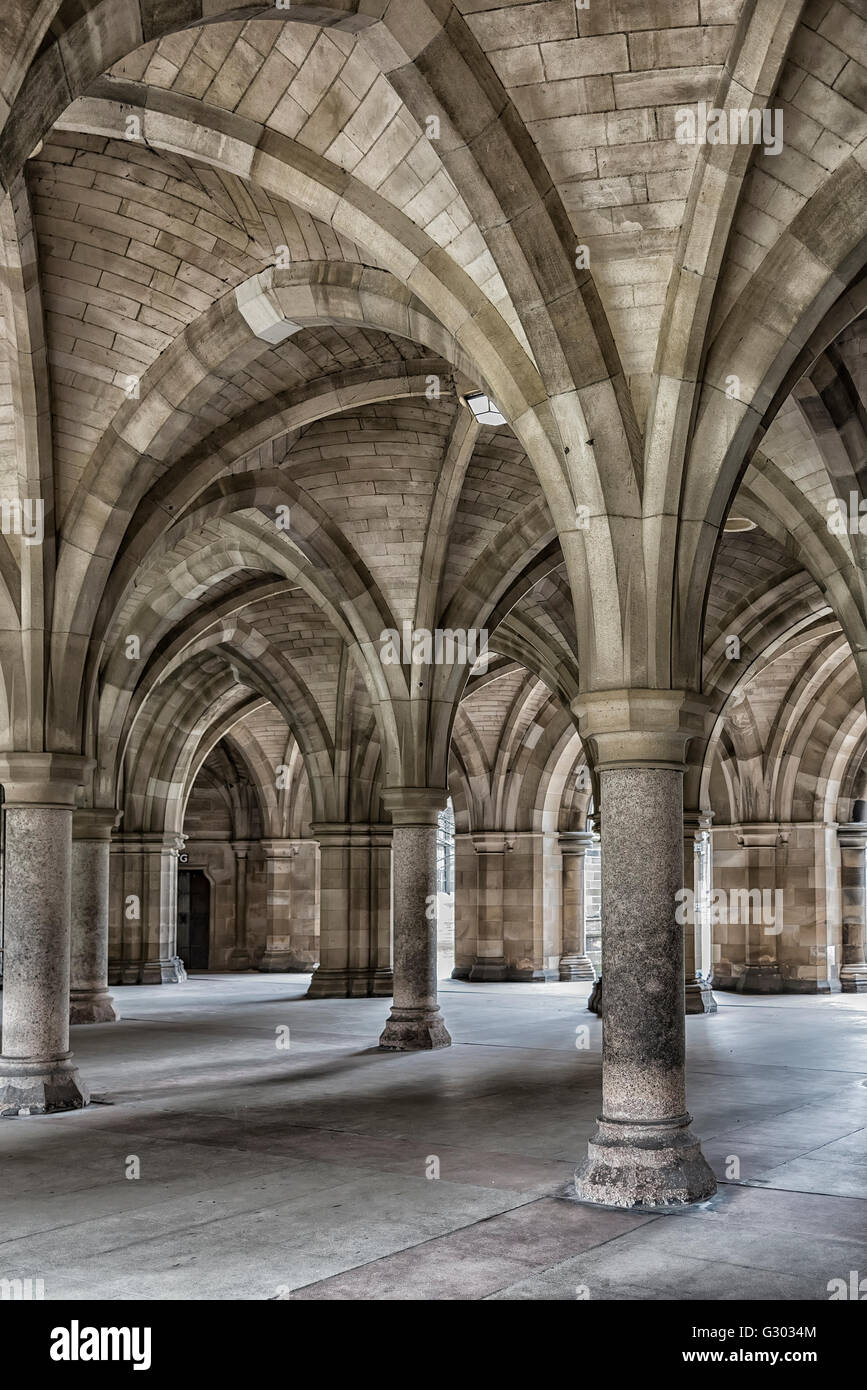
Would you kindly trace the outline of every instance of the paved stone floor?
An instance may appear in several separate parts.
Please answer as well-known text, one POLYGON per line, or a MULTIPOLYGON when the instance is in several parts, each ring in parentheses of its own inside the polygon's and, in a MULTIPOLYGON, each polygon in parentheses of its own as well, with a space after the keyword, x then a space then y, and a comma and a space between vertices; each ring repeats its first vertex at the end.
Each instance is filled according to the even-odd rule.
POLYGON ((591 1299, 827 1299, 827 1281, 867 1267, 867 997, 736 999, 720 994, 717 1017, 688 1019, 691 1109, 706 1153, 721 1180, 719 1195, 699 1209, 657 1216, 589 1208, 564 1195, 599 1105, 601 1024, 584 1010, 586 989, 577 985, 468 985, 444 981, 441 1000, 455 1046, 436 1054, 382 1055, 375 1047, 388 1001, 304 1001, 306 976, 195 976, 184 986, 114 990, 125 1019, 119 1025, 74 1028, 72 1044, 91 1089, 106 1100, 81 1113, 0 1121, 0 1276, 43 1278, 46 1298, 574 1299, 583 1287, 591 1299), (576 1050, 576 1025, 589 1028, 589 1048, 576 1050), (726 1181, 727 1162, 739 1159, 740 1181, 726 1181), (290 1048, 276 1045, 284 1026, 290 1029, 290 1048), (435 1156, 440 1180, 425 1176, 435 1156), (125 1177, 135 1156, 141 1177, 125 1177))

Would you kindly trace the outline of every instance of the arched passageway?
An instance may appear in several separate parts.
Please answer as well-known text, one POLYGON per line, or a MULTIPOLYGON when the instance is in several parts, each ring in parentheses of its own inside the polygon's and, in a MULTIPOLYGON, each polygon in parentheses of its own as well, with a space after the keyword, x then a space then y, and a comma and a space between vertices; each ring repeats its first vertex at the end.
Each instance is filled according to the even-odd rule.
POLYGON ((573 1147, 574 1199, 603 1207, 662 1209, 709 1201, 725 1178, 712 1127, 706 1154, 686 1108, 686 1019, 703 1058, 756 995, 767 1007, 854 1010, 867 989, 865 859, 867 836, 864 266, 867 244, 867 21, 853 0, 581 5, 422 0, 287 6, 14 0, 0 35, 0 784, 3 790, 3 1029, 0 1114, 34 1116, 86 1107, 89 1080, 70 1053, 69 1024, 118 1024, 117 999, 196 990, 261 1003, 270 984, 337 1030, 360 1027, 375 1055, 445 1053, 473 1009, 563 1011, 601 1068, 597 1122, 573 1147), (710 101, 730 138, 699 139, 694 124, 710 101))

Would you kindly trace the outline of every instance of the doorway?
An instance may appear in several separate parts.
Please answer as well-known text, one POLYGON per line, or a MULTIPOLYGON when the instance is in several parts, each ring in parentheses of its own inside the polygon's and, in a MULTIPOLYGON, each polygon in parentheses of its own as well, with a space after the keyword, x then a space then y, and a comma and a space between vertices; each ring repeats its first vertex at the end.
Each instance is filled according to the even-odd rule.
POLYGON ((210 883, 203 870, 178 870, 177 952, 188 971, 207 971, 209 967, 210 925, 210 883))

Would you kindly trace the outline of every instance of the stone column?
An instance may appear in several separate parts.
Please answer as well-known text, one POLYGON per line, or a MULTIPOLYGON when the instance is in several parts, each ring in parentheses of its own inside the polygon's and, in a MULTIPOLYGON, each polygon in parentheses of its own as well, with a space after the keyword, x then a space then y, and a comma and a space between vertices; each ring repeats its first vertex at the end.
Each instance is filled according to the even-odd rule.
POLYGON ((0 1114, 36 1114, 82 1108, 90 1099, 69 1052, 70 928, 72 860, 72 821, 76 793, 92 763, 77 755, 44 753, 9 753, 0 755, 0 779, 5 789, 5 918, 2 1035, 3 1052, 0 1056, 0 1114))
POLYGON ((320 846, 319 967, 313 972, 308 998, 389 997, 392 991, 390 911, 391 895, 391 826, 363 824, 317 823, 311 829, 320 846))
POLYGON ((693 893, 684 925, 685 987, 685 1010, 688 1015, 716 1013, 717 1009, 709 979, 711 966, 708 938, 707 908, 702 896, 702 884, 700 880, 700 860, 701 848, 709 839, 708 830, 712 817, 698 812, 685 810, 683 818, 683 887, 693 893))
POLYGON ((292 862, 298 850, 290 839, 263 839, 260 844, 265 866, 265 884, 267 932, 265 948, 258 969, 263 972, 282 972, 296 968, 292 947, 290 914, 292 862))
POLYGON ((371 972, 369 994, 374 997, 392 998, 394 989, 394 976, 392 960, 391 885, 392 853, 392 827, 385 825, 371 825, 370 845, 370 951, 371 972))
POLYGON ((427 788, 388 789, 382 793, 382 802, 393 818, 392 889, 394 970, 394 1004, 380 1040, 380 1048, 397 1051, 436 1049, 452 1044, 437 1003, 436 870, 437 813, 446 805, 447 791, 427 788))
POLYGON ((626 690, 584 695, 575 702, 581 736, 599 771, 602 849, 603 1055, 603 1108, 585 1160, 576 1173, 576 1195, 585 1200, 628 1207, 676 1205, 708 1198, 716 1189, 714 1177, 691 1130, 685 1095, 684 935, 675 915, 675 900, 683 878, 683 772, 686 744, 703 729, 701 701, 681 692, 626 690))
POLYGON ((468 978, 470 982, 502 982, 508 978, 508 965, 504 951, 504 891, 505 855, 514 845, 502 832, 475 832, 472 836, 473 847, 478 857, 478 873, 476 951, 468 978))
POLYGON ((450 978, 465 981, 469 979, 476 953, 478 922, 478 888, 479 858, 473 846, 471 833, 455 832, 455 896, 454 907, 455 963, 450 978))
POLYGON ((559 844, 562 860, 562 920, 561 955, 559 963, 559 981, 581 981, 592 982, 597 978, 594 968, 586 953, 584 910, 584 868, 586 851, 595 841, 590 830, 560 833, 559 844))
POLYGON ((867 842, 867 824, 858 822, 839 825, 837 833, 840 848, 841 868, 842 961, 840 972, 841 992, 867 993, 867 958, 864 953, 867 942, 867 885, 865 881, 865 846, 867 842))
POLYGON ((115 1022, 118 1017, 107 983, 108 971, 108 933, 109 867, 112 830, 119 819, 116 810, 80 809, 74 813, 72 825, 71 868, 70 1024, 115 1022))
POLYGON ((155 984, 178 983, 186 980, 186 970, 177 953, 177 883, 178 855, 184 844, 184 837, 177 833, 137 832, 116 837, 118 847, 112 846, 112 865, 120 880, 120 893, 111 893, 114 910, 121 910, 120 934, 115 927, 114 938, 120 954, 109 961, 109 982, 124 984, 155 984))
POLYGON ((233 841, 231 846, 235 860, 234 927, 234 943, 227 962, 228 969, 232 971, 246 971, 250 969, 250 958, 247 940, 247 869, 248 859, 252 846, 250 841, 233 841))
POLYGON ((780 993, 784 986, 778 955, 778 940, 782 924, 764 920, 767 907, 773 916, 777 883, 777 846, 787 841, 788 833, 775 823, 755 823, 739 826, 736 837, 747 853, 746 890, 736 890, 738 907, 734 910, 745 919, 739 924, 743 927, 745 950, 744 972, 738 983, 738 991, 746 993, 780 993))

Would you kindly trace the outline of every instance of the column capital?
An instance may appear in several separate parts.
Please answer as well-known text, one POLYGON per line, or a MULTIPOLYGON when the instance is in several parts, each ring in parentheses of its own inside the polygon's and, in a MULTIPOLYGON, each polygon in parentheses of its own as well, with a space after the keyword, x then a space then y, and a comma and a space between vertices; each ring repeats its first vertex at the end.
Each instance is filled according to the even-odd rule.
POLYGON ((684 809, 683 816, 684 838, 692 837, 698 841, 705 832, 709 832, 712 828, 713 812, 708 812, 692 809, 684 809))
POLYGON ((771 822, 756 822, 754 823, 744 823, 731 827, 734 831, 739 844, 746 848, 768 848, 787 843, 791 832, 792 826, 771 822))
POLYGON ((281 859, 292 859, 298 852, 297 842, 287 838, 263 838, 258 843, 266 858, 281 859))
POLYGON ((114 845, 128 853, 153 853, 167 851, 180 852, 184 847, 186 836, 176 832, 157 831, 153 832, 133 831, 123 833, 114 838, 114 845))
POLYGON ((76 808, 73 816, 72 837, 74 841, 110 841, 114 830, 121 820, 123 813, 115 809, 87 808, 76 808))
POLYGON ((665 690, 624 688, 580 694, 572 703, 571 710, 578 717, 579 733, 585 744, 589 742, 595 771, 619 768, 671 768, 684 771, 689 741, 703 734, 707 699, 696 692, 665 690))
POLYGON ((840 823, 837 827, 838 840, 841 847, 863 849, 867 843, 867 823, 856 822, 840 823))
POLYGON ((425 826, 436 825, 439 813, 445 809, 449 791, 445 788, 411 787, 384 788, 381 794, 383 806, 391 814, 393 826, 425 826))
POLYGON ((560 855, 583 855, 597 843, 597 836, 590 830, 574 831, 561 832, 558 838, 560 855))
POLYGON ((82 786, 95 766, 94 760, 76 754, 43 752, 0 752, 0 782, 4 787, 6 807, 17 806, 54 806, 74 808, 78 788, 82 786))
MULTIPOLYGON (((311 838, 309 842, 324 847, 347 847, 351 845, 363 845, 369 842, 371 827, 366 823, 328 822, 316 822, 311 824, 311 838)), ((377 832, 381 831, 382 827, 377 827, 377 832)))
POLYGON ((473 846, 477 854, 504 854, 514 849, 514 837, 508 835, 502 831, 478 831, 471 834, 473 846))

